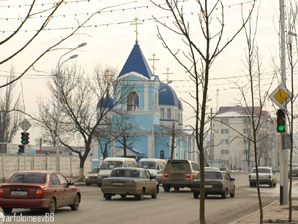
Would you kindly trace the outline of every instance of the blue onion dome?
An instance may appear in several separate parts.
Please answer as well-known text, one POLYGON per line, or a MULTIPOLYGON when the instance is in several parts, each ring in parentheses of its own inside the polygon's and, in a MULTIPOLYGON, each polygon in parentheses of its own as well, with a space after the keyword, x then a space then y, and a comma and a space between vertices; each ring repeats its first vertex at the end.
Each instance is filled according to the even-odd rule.
POLYGON ((110 96, 108 92, 106 95, 106 97, 105 97, 100 100, 99 101, 97 105, 97 108, 113 108, 113 100, 110 96))
POLYGON ((182 105, 175 92, 170 86, 164 83, 160 83, 159 92, 159 105, 171 105, 179 107, 179 110, 182 105), (180 103, 180 107, 179 105, 180 103))

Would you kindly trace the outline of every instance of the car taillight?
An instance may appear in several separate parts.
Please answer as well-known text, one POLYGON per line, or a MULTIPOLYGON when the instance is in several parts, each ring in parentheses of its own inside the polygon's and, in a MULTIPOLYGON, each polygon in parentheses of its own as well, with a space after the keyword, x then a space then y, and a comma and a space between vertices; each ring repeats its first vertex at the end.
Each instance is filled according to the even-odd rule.
POLYGON ((269 175, 269 178, 271 178, 271 175, 269 175))
POLYGON ((0 196, 3 196, 3 188, 4 187, 0 186, 0 196))
POLYGON ((192 172, 190 172, 186 174, 186 178, 193 178, 194 176, 192 172))
POLYGON ((44 191, 42 191, 44 190, 40 187, 39 186, 36 192, 36 196, 43 196, 44 191))
POLYGON ((251 175, 249 175, 249 178, 251 178, 251 175))
POLYGON ((162 178, 168 177, 167 173, 165 172, 162 173, 162 178))

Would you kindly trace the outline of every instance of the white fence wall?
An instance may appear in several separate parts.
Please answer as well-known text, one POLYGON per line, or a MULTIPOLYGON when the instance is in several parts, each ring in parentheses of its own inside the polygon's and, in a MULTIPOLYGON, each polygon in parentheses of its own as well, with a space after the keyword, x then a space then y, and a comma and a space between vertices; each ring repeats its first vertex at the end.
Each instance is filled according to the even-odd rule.
MULTIPOLYGON (((13 174, 16 172, 25 170, 24 167, 24 155, 18 155, 2 154, 0 157, 0 180, 5 180, 9 178, 13 174)), ((26 154, 26 170, 56 170, 56 155, 30 155, 26 154)), ((79 176, 79 170, 80 160, 78 156, 74 155, 60 155, 60 171, 64 176, 68 177, 75 176, 79 176)), ((84 167, 84 175, 91 171, 92 167, 92 157, 88 156, 85 162, 84 167)))

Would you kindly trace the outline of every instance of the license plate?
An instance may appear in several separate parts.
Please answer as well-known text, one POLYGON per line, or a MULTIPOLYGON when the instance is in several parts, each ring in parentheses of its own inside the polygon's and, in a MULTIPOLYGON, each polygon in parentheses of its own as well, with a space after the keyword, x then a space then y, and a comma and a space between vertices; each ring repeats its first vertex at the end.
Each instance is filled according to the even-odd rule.
POLYGON ((11 191, 11 195, 27 195, 27 191, 11 191))
POLYGON ((205 188, 212 188, 212 185, 205 185, 205 188))
POLYGON ((122 182, 113 182, 112 185, 117 186, 123 186, 125 184, 122 182))

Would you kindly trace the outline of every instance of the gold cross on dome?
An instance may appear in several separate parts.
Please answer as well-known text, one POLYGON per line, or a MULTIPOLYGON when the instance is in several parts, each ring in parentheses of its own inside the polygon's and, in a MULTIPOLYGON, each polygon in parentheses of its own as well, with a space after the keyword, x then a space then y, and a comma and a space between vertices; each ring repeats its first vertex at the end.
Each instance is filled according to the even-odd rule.
POLYGON ((138 43, 138 37, 139 33, 137 31, 137 25, 141 25, 143 23, 139 23, 137 22, 138 20, 137 16, 134 20, 135 20, 135 22, 130 24, 131 25, 135 25, 136 30, 135 28, 136 36, 136 43, 138 43))
POLYGON ((170 68, 169 70, 169 68, 165 69, 167 70, 167 72, 162 74, 167 74, 167 80, 166 78, 168 84, 169 82, 169 74, 173 74, 174 73, 169 73, 170 68))
POLYGON ((155 54, 151 55, 154 57, 152 59, 148 59, 153 61, 152 69, 153 67, 153 75, 155 75, 155 61, 160 60, 155 58, 156 55, 155 54))

